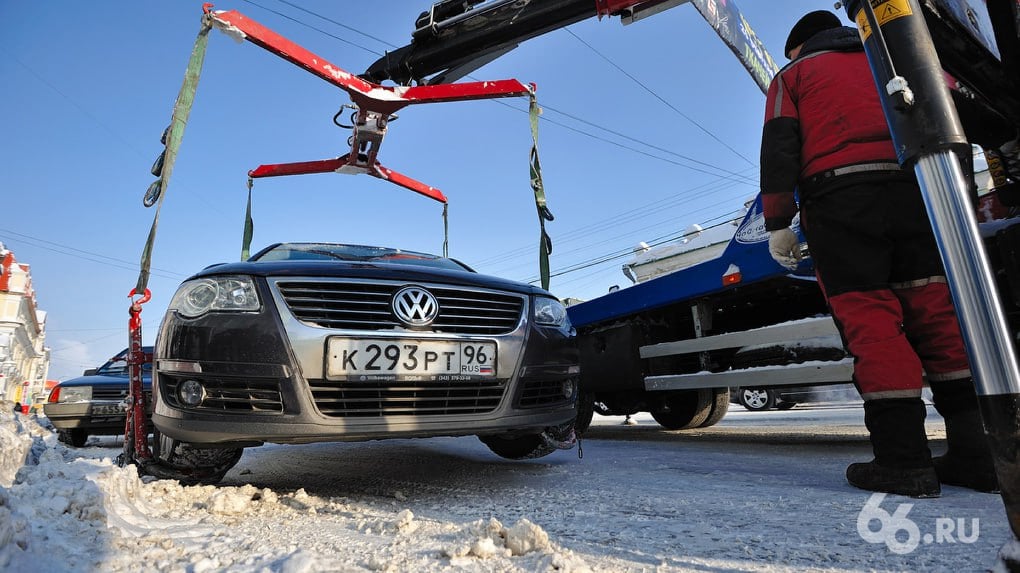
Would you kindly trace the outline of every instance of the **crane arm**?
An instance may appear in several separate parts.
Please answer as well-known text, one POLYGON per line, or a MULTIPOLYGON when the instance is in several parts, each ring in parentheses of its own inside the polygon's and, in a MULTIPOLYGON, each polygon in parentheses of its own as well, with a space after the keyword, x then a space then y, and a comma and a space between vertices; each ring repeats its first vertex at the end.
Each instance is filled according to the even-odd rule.
POLYGON ((682 4, 692 3, 747 69, 763 93, 778 67, 732 1, 699 0, 442 0, 418 17, 410 44, 387 53, 368 68, 362 77, 375 82, 389 80, 401 85, 433 85, 455 81, 515 48, 522 42, 592 17, 619 16, 623 24, 628 24, 682 4))
POLYGON ((644 11, 658 11, 690 0, 547 0, 523 2, 516 0, 441 0, 420 15, 416 21, 411 44, 388 53, 370 66, 362 76, 374 82, 388 80, 404 85, 411 83, 435 84, 455 81, 481 66, 511 50, 524 41, 592 17, 619 15, 628 18, 644 11))

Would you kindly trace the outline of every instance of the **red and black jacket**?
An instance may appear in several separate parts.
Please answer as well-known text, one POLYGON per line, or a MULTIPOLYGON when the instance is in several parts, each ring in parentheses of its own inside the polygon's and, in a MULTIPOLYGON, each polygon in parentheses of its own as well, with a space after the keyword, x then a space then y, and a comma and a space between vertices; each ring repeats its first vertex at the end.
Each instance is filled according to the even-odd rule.
POLYGON ((811 176, 845 166, 884 162, 897 164, 897 158, 869 65, 856 29, 843 27, 818 32, 805 43, 799 56, 785 67, 773 78, 768 91, 761 149, 761 190, 767 231, 788 227, 797 212, 794 191, 811 176))

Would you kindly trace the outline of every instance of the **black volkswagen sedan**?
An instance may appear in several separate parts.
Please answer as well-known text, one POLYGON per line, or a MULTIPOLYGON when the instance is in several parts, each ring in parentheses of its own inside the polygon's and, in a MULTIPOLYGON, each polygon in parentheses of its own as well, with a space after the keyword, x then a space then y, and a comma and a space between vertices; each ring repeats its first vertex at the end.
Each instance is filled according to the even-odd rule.
POLYGON ((562 303, 546 291, 530 285, 477 274, 457 260, 399 249, 322 243, 273 244, 244 262, 211 266, 185 281, 174 295, 160 328, 155 349, 154 395, 155 454, 162 463, 207 482, 219 480, 239 458, 242 448, 261 444, 476 435, 497 455, 512 459, 534 458, 572 447, 579 368, 575 334, 562 303))
MULTIPOLYGON (((129 380, 127 358, 129 349, 125 349, 98 368, 86 370, 83 376, 63 381, 52 389, 43 408, 44 414, 58 431, 58 439, 65 444, 77 447, 83 447, 90 435, 124 435, 129 380)), ((144 359, 142 370, 143 391, 146 396, 146 407, 151 408, 152 347, 143 347, 144 359)))

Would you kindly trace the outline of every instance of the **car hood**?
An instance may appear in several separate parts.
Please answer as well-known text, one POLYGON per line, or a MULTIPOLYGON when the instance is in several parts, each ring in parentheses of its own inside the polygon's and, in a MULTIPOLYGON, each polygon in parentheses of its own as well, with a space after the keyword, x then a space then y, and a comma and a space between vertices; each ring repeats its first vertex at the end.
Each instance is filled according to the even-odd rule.
MULTIPOLYGON (((77 386, 122 386, 126 387, 130 381, 128 376, 92 375, 94 376, 84 376, 60 382, 59 386, 63 388, 77 386)), ((151 386, 151 374, 145 373, 142 380, 144 386, 151 386)))
POLYGON ((256 261, 213 265, 190 277, 191 279, 219 275, 241 274, 265 277, 318 277, 393 280, 408 282, 439 282, 469 287, 477 287, 509 291, 523 294, 553 296, 547 291, 529 284, 471 272, 402 264, 370 262, 324 261, 276 261, 260 262, 256 261))

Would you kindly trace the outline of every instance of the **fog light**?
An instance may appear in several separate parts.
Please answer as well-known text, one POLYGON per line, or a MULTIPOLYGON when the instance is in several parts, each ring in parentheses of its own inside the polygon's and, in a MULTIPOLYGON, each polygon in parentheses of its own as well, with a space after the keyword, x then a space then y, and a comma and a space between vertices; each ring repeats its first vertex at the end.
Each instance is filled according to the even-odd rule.
POLYGON ((562 385, 562 392, 564 396, 569 399, 574 395, 576 384, 574 379, 566 379, 562 385))
POLYGON ((193 407, 200 405, 204 399, 206 394, 204 388, 200 382, 196 380, 190 379, 183 382, 178 389, 178 394, 182 402, 187 405, 193 407))

